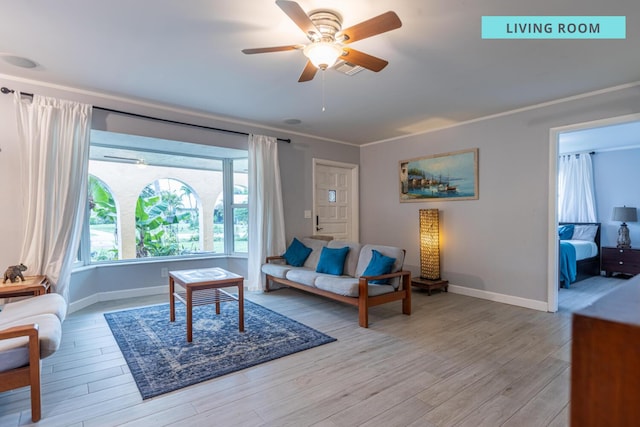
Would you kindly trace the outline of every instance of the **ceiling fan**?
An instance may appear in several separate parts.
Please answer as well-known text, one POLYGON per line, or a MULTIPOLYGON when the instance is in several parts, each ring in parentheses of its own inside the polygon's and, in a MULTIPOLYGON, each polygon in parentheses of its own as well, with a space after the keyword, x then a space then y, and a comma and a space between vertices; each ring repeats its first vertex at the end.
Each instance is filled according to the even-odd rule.
POLYGON ((311 11, 308 15, 295 1, 277 0, 276 4, 282 9, 307 36, 311 43, 304 45, 293 45, 248 49, 241 50, 246 54, 267 53, 294 50, 302 50, 308 61, 298 81, 303 82, 312 80, 318 69, 325 70, 333 66, 338 59, 357 65, 375 72, 382 70, 389 62, 346 46, 344 45, 399 28, 402 24, 399 18, 394 12, 390 11, 342 30, 342 16, 335 11, 323 9, 311 11))

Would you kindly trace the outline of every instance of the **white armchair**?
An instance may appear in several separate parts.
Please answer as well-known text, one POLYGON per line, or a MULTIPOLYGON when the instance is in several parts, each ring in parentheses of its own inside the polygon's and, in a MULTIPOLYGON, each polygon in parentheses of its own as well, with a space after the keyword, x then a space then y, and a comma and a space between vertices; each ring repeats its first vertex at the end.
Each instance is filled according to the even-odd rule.
POLYGON ((40 364, 41 360, 53 354, 59 348, 62 332, 62 322, 66 315, 67 306, 65 300, 58 294, 46 294, 13 303, 6 304, 0 312, 0 392, 27 386, 31 386, 31 409, 33 422, 37 422, 41 417, 40 364))

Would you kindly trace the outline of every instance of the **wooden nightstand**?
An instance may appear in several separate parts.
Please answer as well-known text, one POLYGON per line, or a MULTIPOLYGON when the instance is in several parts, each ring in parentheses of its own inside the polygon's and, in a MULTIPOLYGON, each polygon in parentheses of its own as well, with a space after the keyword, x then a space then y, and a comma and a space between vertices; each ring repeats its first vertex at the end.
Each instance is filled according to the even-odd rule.
POLYGON ((432 280, 424 279, 417 277, 412 277, 412 285, 421 289, 426 289, 428 294, 430 296, 433 289, 441 289, 448 293, 448 280, 432 280))
POLYGON ((605 271, 607 276, 610 277, 615 272, 633 275, 640 274, 640 249, 627 249, 611 247, 602 247, 601 269, 605 271))

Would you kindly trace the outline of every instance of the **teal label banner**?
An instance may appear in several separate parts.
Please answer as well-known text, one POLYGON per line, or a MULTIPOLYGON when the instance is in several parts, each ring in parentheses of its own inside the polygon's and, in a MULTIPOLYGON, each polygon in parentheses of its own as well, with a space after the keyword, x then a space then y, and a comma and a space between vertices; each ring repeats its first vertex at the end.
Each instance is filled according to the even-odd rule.
POLYGON ((482 39, 626 39, 626 16, 482 16, 482 39))

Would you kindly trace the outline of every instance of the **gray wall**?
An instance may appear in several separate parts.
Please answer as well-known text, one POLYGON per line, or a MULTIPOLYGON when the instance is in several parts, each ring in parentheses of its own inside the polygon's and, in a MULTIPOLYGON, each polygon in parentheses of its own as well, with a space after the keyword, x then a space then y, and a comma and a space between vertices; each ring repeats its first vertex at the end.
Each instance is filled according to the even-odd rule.
POLYGON ((418 227, 418 209, 423 208, 439 208, 441 212, 441 248, 442 276, 455 286, 483 292, 488 296, 498 294, 535 301, 547 301, 549 182, 550 128, 640 112, 640 89, 636 86, 593 96, 589 96, 436 131, 363 147, 361 151, 361 241, 402 246, 407 250, 406 266, 416 274, 419 270, 418 227), (407 159, 465 149, 479 147, 479 201, 440 201, 413 203, 399 203, 398 162, 407 159))
MULTIPOLYGON (((611 221, 613 207, 622 206, 640 207, 640 192, 637 187, 640 182, 640 148, 597 152, 593 157, 594 176, 598 219, 601 223, 601 246, 616 246, 617 234, 621 222, 611 221)), ((632 247, 640 247, 640 223, 628 223, 632 247)), ((640 143, 640 134, 637 139, 640 143)), ((615 140, 610 142, 615 145, 615 140)))
MULTIPOLYGON (((257 133, 292 139, 293 144, 279 143, 279 154, 282 180, 286 233, 289 239, 295 235, 306 235, 312 233, 312 219, 304 219, 304 210, 312 210, 312 158, 318 158, 359 164, 359 148, 352 146, 223 121, 214 117, 132 100, 43 84, 0 75, 0 84, 19 91, 84 102, 97 106, 157 117, 240 131, 257 133)), ((160 276, 160 269, 166 267, 170 269, 189 268, 201 266, 220 266, 246 276, 246 259, 240 258, 223 259, 163 262, 154 261, 130 265, 119 265, 79 270, 72 275, 70 297, 72 303, 82 300, 87 301, 97 294, 116 293, 134 289, 151 291, 153 287, 166 286, 167 279, 160 276)), ((0 103, 0 199, 4 201, 0 231, 3 243, 0 247, 0 269, 19 262, 22 222, 22 201, 19 194, 20 176, 16 121, 12 95, 1 95, 0 103)), ((246 137, 204 131, 192 127, 164 125, 154 121, 149 121, 96 111, 92 124, 97 128, 143 135, 244 149, 248 146, 246 137)))
POLYGON ((313 177, 312 164, 313 158, 336 161, 355 164, 359 164, 360 158, 360 151, 359 147, 342 144, 333 144, 324 142, 299 140, 294 144, 283 144, 279 146, 279 153, 287 240, 288 242, 295 236, 306 236, 314 234, 314 224, 313 219, 304 219, 304 210, 312 210, 313 204, 313 177))
MULTIPOLYGON (((312 220, 303 218, 304 209, 312 209, 312 158, 316 158, 360 164, 360 237, 361 242, 395 245, 407 248, 406 266, 417 274, 419 270, 417 226, 419 208, 441 208, 442 252, 442 276, 461 289, 468 289, 536 301, 547 301, 547 269, 549 193, 549 128, 640 112, 640 89, 636 86, 462 125, 429 133, 366 146, 362 148, 280 133, 273 136, 292 137, 294 144, 279 144, 287 237, 311 234, 312 220), (398 164, 400 160, 460 150, 479 147, 479 200, 399 203, 398 164)), ((0 260, 7 265, 18 262, 22 220, 20 198, 17 194, 19 172, 15 116, 11 97, 4 96, 0 98, 0 124, 3 130, 0 140, 0 194, 4 203, 0 232, 4 239, 0 249, 0 260)), ((19 90, 86 102, 104 107, 256 133, 274 134, 268 131, 221 121, 214 118, 111 97, 55 88, 0 76, 0 84, 19 90)), ((71 280, 72 300, 121 288, 164 286, 166 279, 159 277, 159 265, 153 263, 77 272, 71 280)), ((242 259, 215 260, 244 275, 247 265, 242 259)), ((246 142, 228 142, 231 147, 246 148, 246 142)))

